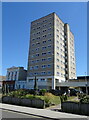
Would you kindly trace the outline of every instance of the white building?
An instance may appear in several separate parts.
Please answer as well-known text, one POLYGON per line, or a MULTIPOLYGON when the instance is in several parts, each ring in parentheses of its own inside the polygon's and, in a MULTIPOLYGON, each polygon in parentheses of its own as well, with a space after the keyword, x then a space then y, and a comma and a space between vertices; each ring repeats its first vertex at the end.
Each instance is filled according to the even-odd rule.
POLYGON ((9 87, 12 87, 14 89, 26 88, 26 84, 27 82, 26 82, 26 78, 27 78, 27 70, 24 69, 24 67, 12 67, 7 69, 6 81, 8 84, 9 87), (12 83, 14 83, 12 84, 12 83), (13 82, 14 81, 14 82, 13 82))

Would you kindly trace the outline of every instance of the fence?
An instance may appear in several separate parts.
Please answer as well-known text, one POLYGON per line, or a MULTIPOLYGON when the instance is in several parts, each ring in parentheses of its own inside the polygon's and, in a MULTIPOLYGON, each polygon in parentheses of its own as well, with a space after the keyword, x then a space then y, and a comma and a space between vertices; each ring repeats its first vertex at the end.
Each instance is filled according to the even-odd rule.
POLYGON ((34 99, 20 98, 12 97, 8 96, 4 96, 2 99, 3 104, 4 103, 11 104, 24 106, 31 107, 41 108, 45 108, 45 101, 40 99, 35 99, 34 97, 34 99))
POLYGON ((67 112, 77 114, 85 115, 89 115, 89 104, 85 103, 87 104, 74 102, 66 101, 68 102, 64 102, 61 104, 61 108, 63 112, 67 112))

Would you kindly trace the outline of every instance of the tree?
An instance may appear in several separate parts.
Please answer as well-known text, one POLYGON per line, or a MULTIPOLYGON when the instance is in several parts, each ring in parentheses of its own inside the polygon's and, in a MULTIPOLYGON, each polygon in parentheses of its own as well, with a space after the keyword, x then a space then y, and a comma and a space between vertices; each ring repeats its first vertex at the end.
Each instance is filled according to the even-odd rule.
POLYGON ((37 94, 37 89, 38 89, 36 76, 35 77, 35 81, 34 85, 35 95, 37 94))

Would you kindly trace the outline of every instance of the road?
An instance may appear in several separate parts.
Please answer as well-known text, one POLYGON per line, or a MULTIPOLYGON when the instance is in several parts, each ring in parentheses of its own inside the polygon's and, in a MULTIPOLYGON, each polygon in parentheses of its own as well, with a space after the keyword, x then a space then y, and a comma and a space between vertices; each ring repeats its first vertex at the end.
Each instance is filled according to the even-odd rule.
MULTIPOLYGON (((2 117, 3 119, 1 120, 52 120, 50 119, 44 118, 36 116, 25 114, 11 111, 3 110, 2 111, 2 117)), ((1 112, 1 108, 0 110, 1 112)))

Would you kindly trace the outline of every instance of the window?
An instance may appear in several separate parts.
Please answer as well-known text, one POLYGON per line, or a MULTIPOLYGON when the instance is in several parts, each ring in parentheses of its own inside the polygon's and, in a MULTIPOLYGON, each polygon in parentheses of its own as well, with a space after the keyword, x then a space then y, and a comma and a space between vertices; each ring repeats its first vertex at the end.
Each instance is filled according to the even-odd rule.
POLYGON ((23 85, 23 90, 25 87, 25 85, 23 85))
POLYGON ((35 55, 31 55, 31 58, 35 57, 33 56, 35 55))
POLYGON ((41 38, 39 37, 35 39, 37 39, 37 40, 41 38))
POLYGON ((59 49, 59 47, 57 46, 58 51, 59 49))
POLYGON ((36 48, 36 51, 40 50, 38 49, 40 48, 36 48))
POLYGON ((48 35, 49 36, 51 36, 50 32, 48 35))
POLYGON ((59 44, 59 41, 56 42, 59 44))
POLYGON ((59 62, 59 59, 56 60, 59 62))
POLYGON ((60 43, 61 48, 62 47, 62 43, 60 43))
POLYGON ((48 48, 51 48, 51 45, 48 45, 48 48))
POLYGON ((37 59, 36 62, 37 63, 40 61, 37 59))
POLYGON ((37 32, 37 34, 40 34, 40 32, 37 32))
POLYGON ((59 53, 57 52, 58 57, 59 55, 59 53))
POLYGON ((56 36, 59 38, 59 35, 56 36))
POLYGON ((46 43, 46 41, 43 41, 43 43, 46 43))
POLYGON ((57 73, 58 77, 60 74, 58 71, 57 73))
POLYGON ((34 49, 31 51, 34 52, 34 49))
POLYGON ((33 76, 33 73, 29 73, 30 76, 33 76))
POLYGON ((46 68, 46 65, 42 65, 42 68, 46 68))
POLYGON ((20 86, 19 84, 19 88, 20 90, 20 86))
POLYGON ((50 73, 52 72, 48 71, 48 75, 52 74, 50 73))
POLYGON ((38 69, 38 66, 35 66, 34 69, 38 69))
POLYGON ((58 32, 59 32, 58 28, 57 31, 58 32))
POLYGON ((36 56, 39 56, 39 54, 36 54, 36 56))
POLYGON ((62 38, 59 39, 62 40, 62 38))
POLYGON ((8 80, 10 76, 10 72, 8 72, 8 80))
POLYGON ((42 31, 45 32, 46 32, 46 28, 45 30, 42 31))
POLYGON ((31 63, 34 63, 34 61, 31 61, 31 63))
POLYGON ((48 58, 48 61, 51 61, 51 58, 48 58))
POLYGON ((44 77, 43 79, 42 77, 41 81, 45 81, 44 77))
POLYGON ((38 73, 34 73, 34 75, 38 75, 38 73))
POLYGON ((14 80, 16 80, 17 76, 17 71, 15 72, 15 76, 14 80))
POLYGON ((45 25, 47 24, 43 25, 43 27, 47 26, 45 25))
POLYGON ((46 37, 46 35, 43 35, 43 37, 46 37))
POLYGON ((62 35, 61 31, 60 34, 61 35, 62 35))
POLYGON ((32 39, 33 42, 35 39, 32 39))
POLYGON ((51 26, 50 28, 47 29, 50 30, 51 30, 51 26))
POLYGON ((46 49, 46 47, 42 47, 42 50, 46 49))
POLYGON ((31 66, 30 69, 31 70, 34 68, 31 66))
POLYGON ((42 55, 46 55, 46 53, 42 53, 42 55))
POLYGON ((48 20, 43 20, 43 22, 46 22, 48 20))
POLYGON ((59 65, 57 65, 58 70, 59 69, 59 65))
POLYGON ((47 40, 50 42, 51 40, 52 39, 47 40))
POLYGON ((46 61, 45 57, 44 59, 43 57, 42 61, 46 61))
POLYGON ((29 79, 29 82, 33 82, 33 79, 29 79))
POLYGON ((46 75, 46 72, 41 72, 41 75, 46 75))
POLYGON ((52 67, 50 66, 52 65, 48 65, 48 68, 52 67))
POLYGON ((35 44, 32 44, 33 47, 35 44))
POLYGON ((51 54, 50 50, 48 53, 49 54, 51 54))
POLYGON ((36 45, 39 45, 41 43, 37 42, 36 45))
POLYGON ((40 27, 37 27, 37 29, 40 29, 40 27))

